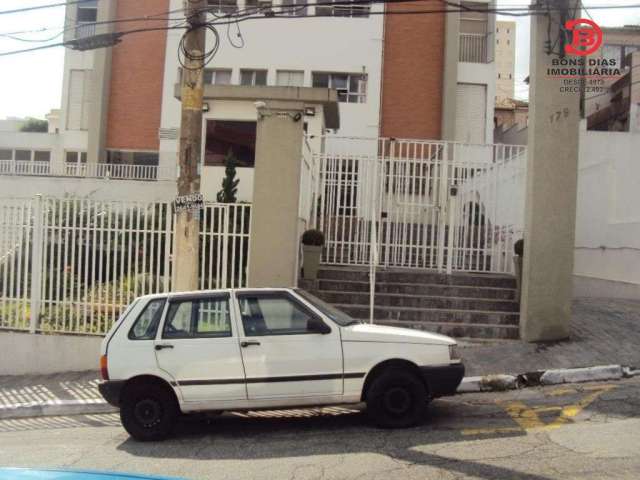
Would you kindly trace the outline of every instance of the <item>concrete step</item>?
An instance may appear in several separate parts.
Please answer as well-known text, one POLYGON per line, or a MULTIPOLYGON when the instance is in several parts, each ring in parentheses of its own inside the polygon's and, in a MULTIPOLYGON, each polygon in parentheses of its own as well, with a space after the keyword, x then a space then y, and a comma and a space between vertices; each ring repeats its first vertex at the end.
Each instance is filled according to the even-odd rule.
MULTIPOLYGON (((510 300, 515 300, 517 290, 508 288, 470 286, 406 283, 396 283, 380 282, 376 281, 376 293, 381 293, 415 295, 457 297, 510 300)), ((370 292, 370 285, 368 279, 366 281, 348 280, 320 280, 318 284, 320 291, 335 291, 370 292)))
MULTIPOLYGON (((464 286, 472 286, 506 288, 514 289, 516 285, 514 276, 474 273, 455 273, 451 275, 430 271, 406 269, 377 269, 376 274, 376 282, 391 283, 407 283, 464 286)), ((323 280, 343 280, 369 282, 369 268, 343 267, 330 267, 322 266, 318 273, 318 279, 323 280)))
POLYGON ((415 329, 437 333, 458 338, 475 338, 498 339, 511 339, 515 340, 519 338, 519 327, 510 325, 478 324, 441 323, 425 322, 392 321, 388 320, 376 322, 376 324, 398 327, 415 329))
MULTIPOLYGON (((473 298, 438 296, 412 295, 401 294, 377 293, 374 299, 376 306, 444 309, 482 311, 511 312, 519 312, 519 304, 512 300, 508 300, 473 298)), ((370 297, 366 292, 332 291, 321 290, 316 293, 326 301, 333 304, 358 304, 367 305, 370 297)))
MULTIPOLYGON (((519 313, 511 312, 429 308, 376 306, 374 310, 374 318, 375 322, 395 321, 426 323, 484 324, 493 325, 504 325, 519 326, 519 313)), ((368 304, 334 304, 335 307, 357 319, 368 319, 370 314, 368 304)))

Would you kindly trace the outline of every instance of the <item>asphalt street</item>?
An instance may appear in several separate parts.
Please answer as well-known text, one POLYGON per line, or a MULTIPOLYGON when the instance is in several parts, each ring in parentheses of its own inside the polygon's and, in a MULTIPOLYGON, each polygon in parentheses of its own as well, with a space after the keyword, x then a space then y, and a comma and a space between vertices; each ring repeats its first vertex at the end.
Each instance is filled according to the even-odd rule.
POLYGON ((558 386, 506 392, 462 395, 433 402, 423 426, 405 430, 380 430, 369 425, 361 408, 350 407, 224 414, 213 418, 190 418, 182 422, 174 439, 158 443, 139 443, 129 438, 119 424, 118 416, 112 414, 66 417, 47 417, 0 421, 0 466, 56 467, 109 470, 166 475, 189 479, 435 479, 511 479, 534 480, 561 479, 640 479, 640 378, 616 382, 558 386))

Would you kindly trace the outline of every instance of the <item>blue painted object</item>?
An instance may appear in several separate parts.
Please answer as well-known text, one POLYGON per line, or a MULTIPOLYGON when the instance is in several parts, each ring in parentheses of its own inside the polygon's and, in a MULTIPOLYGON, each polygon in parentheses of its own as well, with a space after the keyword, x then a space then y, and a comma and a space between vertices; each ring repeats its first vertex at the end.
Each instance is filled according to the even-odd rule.
POLYGON ((88 471, 83 471, 46 469, 42 470, 15 468, 9 468, 5 469, 0 469, 0 480, 181 480, 177 478, 144 475, 110 472, 88 471))

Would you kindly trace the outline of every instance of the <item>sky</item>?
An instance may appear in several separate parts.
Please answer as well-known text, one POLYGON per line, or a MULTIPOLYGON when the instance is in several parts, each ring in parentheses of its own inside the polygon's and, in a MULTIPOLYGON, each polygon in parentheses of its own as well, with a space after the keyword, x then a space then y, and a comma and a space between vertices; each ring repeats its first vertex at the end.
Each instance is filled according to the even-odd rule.
MULTIPOLYGON (((0 119, 11 116, 43 118, 50 109, 60 107, 64 53, 64 49, 59 47, 36 52, 26 53, 13 56, 0 57, 0 119)), ((60 7, 40 10, 17 14, 3 15, 2 11, 57 2, 60 0, 0 0, 0 53, 39 45, 43 43, 16 41, 3 34, 27 30, 38 30, 43 28, 58 27, 58 30, 47 31, 17 35, 30 40, 40 40, 49 38, 61 32, 64 21, 64 8, 60 7)), ((523 81, 529 73, 529 17, 516 17, 516 97, 526 98, 529 93, 523 81)), ((597 23, 603 26, 615 26, 640 23, 640 8, 620 10, 595 10, 589 11, 597 23)), ((584 0, 583 4, 587 7, 598 5, 638 5, 640 0, 584 0)), ((531 0, 498 0, 498 7, 528 5, 531 0)), ((57 37, 48 43, 55 43, 61 41, 61 37, 57 37)), ((513 17, 500 17, 500 19, 513 20, 513 17)))

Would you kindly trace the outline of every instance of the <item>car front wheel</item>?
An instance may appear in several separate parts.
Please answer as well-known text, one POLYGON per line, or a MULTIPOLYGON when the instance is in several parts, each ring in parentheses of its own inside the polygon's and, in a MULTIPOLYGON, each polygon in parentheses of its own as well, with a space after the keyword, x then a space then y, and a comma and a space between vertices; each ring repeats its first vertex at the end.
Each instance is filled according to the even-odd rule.
POLYGON ((170 435, 173 429, 178 410, 174 396, 167 388, 154 384, 140 384, 132 386, 124 392, 120 410, 120 417, 124 428, 136 440, 144 441, 161 440, 170 435))
POLYGON ((381 373, 378 377, 374 379, 367 393, 367 411, 371 419, 379 426, 383 428, 406 428, 420 423, 423 418, 428 402, 427 391, 423 382, 412 372, 397 368, 389 368, 381 373))

